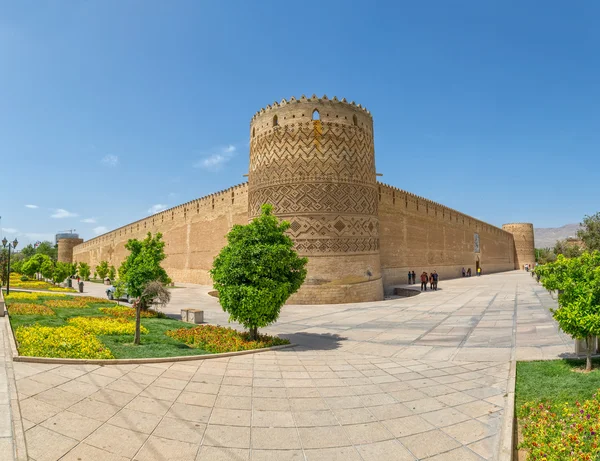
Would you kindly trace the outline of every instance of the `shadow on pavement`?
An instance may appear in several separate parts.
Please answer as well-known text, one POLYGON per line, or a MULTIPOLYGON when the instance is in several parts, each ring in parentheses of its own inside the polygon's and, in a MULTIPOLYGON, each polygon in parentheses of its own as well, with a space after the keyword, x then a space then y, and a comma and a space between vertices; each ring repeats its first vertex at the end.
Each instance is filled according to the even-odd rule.
POLYGON ((292 343, 304 348, 316 350, 333 350, 337 349, 341 346, 340 342, 348 339, 337 334, 324 333, 324 334, 307 333, 299 332, 300 333, 286 334, 278 334, 280 338, 288 339, 292 343))

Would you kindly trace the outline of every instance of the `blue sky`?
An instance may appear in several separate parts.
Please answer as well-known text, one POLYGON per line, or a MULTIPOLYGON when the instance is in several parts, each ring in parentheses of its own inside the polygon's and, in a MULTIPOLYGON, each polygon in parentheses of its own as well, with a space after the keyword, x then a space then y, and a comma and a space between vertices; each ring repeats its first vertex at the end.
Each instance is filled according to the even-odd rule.
POLYGON ((345 97, 367 106, 374 116, 377 171, 384 174, 382 181, 442 203, 498 226, 505 222, 533 222, 536 227, 552 227, 578 221, 600 209, 600 188, 596 182, 600 165, 600 59, 599 2, 526 1, 324 1, 313 4, 276 1, 130 1, 114 0, 45 2, 0 0, 0 160, 0 212, 4 234, 25 242, 50 237, 58 231, 75 228, 85 239, 145 216, 157 209, 173 206, 244 181, 248 160, 249 121, 255 111, 276 100, 307 94, 345 97))

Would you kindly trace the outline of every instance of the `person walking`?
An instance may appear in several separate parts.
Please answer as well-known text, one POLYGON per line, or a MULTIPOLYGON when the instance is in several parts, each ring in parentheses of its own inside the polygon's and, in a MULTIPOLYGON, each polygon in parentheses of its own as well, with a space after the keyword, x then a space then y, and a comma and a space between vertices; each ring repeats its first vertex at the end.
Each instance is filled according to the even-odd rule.
POLYGON ((410 286, 412 277, 411 271, 408 271, 408 283, 410 286))
POLYGON ((462 277, 465 277, 466 276, 466 272, 464 266, 462 269, 462 277))
POLYGON ((415 284, 416 282, 416 275, 414 269, 412 272, 412 283, 415 284))
POLYGON ((480 276, 481 274, 481 267, 478 267, 477 270, 477 276, 480 276))
POLYGON ((428 277, 426 272, 424 271, 421 275, 420 280, 421 278, 421 291, 427 291, 427 285, 428 277))
POLYGON ((437 291, 438 282, 438 278, 439 278, 438 274, 436 270, 435 269, 432 275, 433 275, 434 282, 433 287, 434 290, 437 291))
POLYGON ((434 288, 434 277, 432 272, 429 276, 430 288, 433 292, 434 288))
POLYGON ((467 271, 467 277, 470 277, 471 275, 471 268, 469 267, 467 271))

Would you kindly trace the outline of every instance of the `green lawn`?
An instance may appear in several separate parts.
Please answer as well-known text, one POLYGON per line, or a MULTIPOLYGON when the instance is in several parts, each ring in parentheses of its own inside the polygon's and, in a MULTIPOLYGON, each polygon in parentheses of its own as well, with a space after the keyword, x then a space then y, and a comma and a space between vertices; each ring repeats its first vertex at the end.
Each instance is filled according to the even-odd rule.
MULTIPOLYGON (((167 330, 175 330, 183 328, 192 328, 194 325, 166 317, 162 318, 141 318, 141 324, 149 330, 148 334, 141 335, 141 345, 137 346, 133 345, 133 335, 101 335, 97 336, 111 351, 115 358, 121 359, 128 358, 170 357, 208 354, 204 350, 191 347, 164 334, 167 330)), ((112 307, 116 304, 109 302, 103 303, 91 303, 89 308, 53 308, 56 315, 52 316, 36 315, 9 315, 13 331, 20 326, 28 326, 36 324, 51 327, 56 327, 68 325, 67 320, 72 317, 108 317, 98 309, 104 307, 112 307)), ((41 304, 49 296, 38 300, 26 301, 36 304, 41 304)), ((73 296, 59 299, 77 299, 73 296)), ((10 300, 9 302, 9 314, 10 314, 10 300)))
POLYGON ((564 360, 521 362, 517 363, 516 396, 516 405, 517 415, 520 415, 521 408, 524 403, 536 401, 554 404, 558 403, 582 401, 591 398, 600 388, 600 359, 593 359, 594 370, 589 373, 579 373, 572 370, 585 368, 585 360, 564 360))

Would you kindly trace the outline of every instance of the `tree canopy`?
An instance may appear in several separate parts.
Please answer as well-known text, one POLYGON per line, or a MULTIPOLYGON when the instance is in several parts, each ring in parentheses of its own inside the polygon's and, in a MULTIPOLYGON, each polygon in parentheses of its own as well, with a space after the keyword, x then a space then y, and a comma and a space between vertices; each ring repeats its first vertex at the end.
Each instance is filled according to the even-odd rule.
POLYGON ((307 259, 299 257, 293 247, 293 240, 284 232, 291 226, 287 221, 280 222, 272 213, 272 205, 263 205, 261 215, 246 225, 235 225, 227 236, 228 243, 214 260, 213 267, 210 272, 219 295, 219 301, 224 311, 228 312, 231 320, 236 321, 248 328, 252 339, 257 337, 259 327, 264 327, 277 320, 282 307, 290 296, 297 291, 305 280, 307 259))
POLYGON ((556 261, 535 268, 535 272, 540 276, 541 282, 546 289, 558 291, 558 309, 552 311, 554 317, 563 331, 577 339, 585 339, 588 345, 586 370, 591 370, 592 363, 591 358, 593 336, 600 335, 600 252, 595 251, 591 253, 585 252, 579 257, 568 258, 562 255, 558 255, 556 261))
POLYGON ((582 228, 577 233, 578 238, 583 242, 588 251, 600 250, 600 211, 591 216, 585 216, 583 221, 581 224, 582 228))

